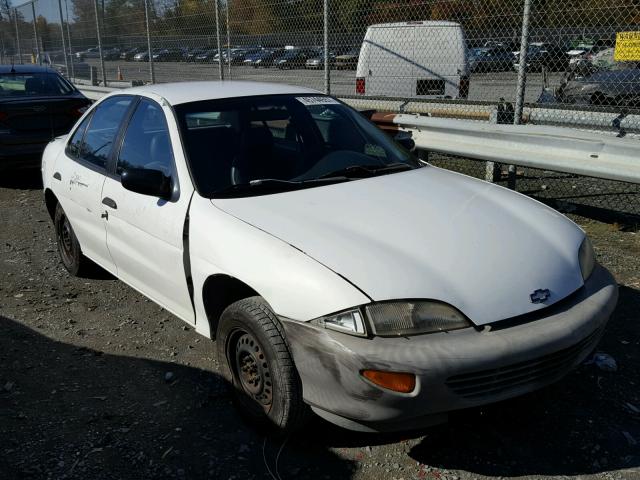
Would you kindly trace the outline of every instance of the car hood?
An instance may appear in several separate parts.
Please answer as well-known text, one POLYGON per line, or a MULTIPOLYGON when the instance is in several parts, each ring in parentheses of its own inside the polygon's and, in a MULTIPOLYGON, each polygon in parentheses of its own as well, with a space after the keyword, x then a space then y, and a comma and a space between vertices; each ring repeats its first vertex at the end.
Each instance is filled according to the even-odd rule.
POLYGON ((429 166, 416 170, 309 189, 255 197, 211 200, 216 207, 290 244, 350 281, 374 301, 398 299, 434 299, 456 306, 478 326, 528 313, 552 304, 583 286, 577 254, 585 233, 561 214, 531 199, 498 186, 448 171, 429 166), (548 289, 552 295, 543 303, 532 303, 530 296, 537 289, 548 289))

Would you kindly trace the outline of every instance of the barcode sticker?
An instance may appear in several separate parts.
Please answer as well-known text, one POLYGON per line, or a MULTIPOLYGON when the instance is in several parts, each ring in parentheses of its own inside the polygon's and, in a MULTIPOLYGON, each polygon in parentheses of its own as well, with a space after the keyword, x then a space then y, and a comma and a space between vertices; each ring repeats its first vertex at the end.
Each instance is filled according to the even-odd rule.
POLYGON ((340 102, 331 97, 325 96, 314 96, 310 97, 296 97, 297 100, 306 106, 320 105, 333 104, 340 104, 340 102))

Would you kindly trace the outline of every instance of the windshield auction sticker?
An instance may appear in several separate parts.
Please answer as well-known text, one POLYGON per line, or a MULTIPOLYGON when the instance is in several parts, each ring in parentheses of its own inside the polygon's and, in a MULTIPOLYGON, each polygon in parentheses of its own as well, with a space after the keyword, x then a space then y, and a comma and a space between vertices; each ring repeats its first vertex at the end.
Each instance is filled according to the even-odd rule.
POLYGON ((640 61, 640 32, 636 31, 637 32, 618 32, 616 35, 616 42, 614 54, 614 61, 640 61))
POLYGON ((330 97, 324 96, 315 96, 311 97, 296 97, 297 100, 306 106, 320 105, 333 104, 340 104, 340 102, 330 97))

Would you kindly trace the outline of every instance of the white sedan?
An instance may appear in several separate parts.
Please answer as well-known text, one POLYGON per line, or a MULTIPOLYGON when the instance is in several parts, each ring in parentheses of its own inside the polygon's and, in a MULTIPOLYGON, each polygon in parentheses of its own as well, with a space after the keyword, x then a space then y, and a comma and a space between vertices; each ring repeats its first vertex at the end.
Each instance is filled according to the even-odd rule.
POLYGON ((531 199, 498 186, 422 163, 353 109, 331 97, 306 88, 248 82, 199 82, 145 86, 110 94, 94 105, 68 134, 47 145, 42 164, 46 205, 55 223, 61 261, 71 274, 79 275, 94 262, 191 325, 201 334, 217 341, 220 362, 240 408, 251 418, 284 431, 299 427, 310 409, 332 422, 351 429, 378 431, 414 428, 442 421, 448 411, 497 401, 537 389, 562 377, 593 351, 617 302, 617 287, 611 275, 596 263, 590 242, 581 229, 559 213, 531 199))

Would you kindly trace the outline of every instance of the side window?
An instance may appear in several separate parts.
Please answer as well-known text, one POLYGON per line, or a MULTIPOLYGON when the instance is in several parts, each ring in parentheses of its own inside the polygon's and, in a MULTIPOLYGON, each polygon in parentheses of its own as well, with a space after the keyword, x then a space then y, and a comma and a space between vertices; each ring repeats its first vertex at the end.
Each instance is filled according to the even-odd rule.
POLYGON ((93 114, 92 119, 86 132, 80 154, 80 158, 102 168, 106 167, 107 160, 110 154, 112 146, 122 121, 132 101, 132 97, 124 96, 117 96, 106 100, 99 105, 93 114))
POLYGON ((154 102, 146 99, 142 99, 136 109, 129 123, 118 158, 116 174, 121 174, 122 170, 126 168, 151 169, 162 171, 167 176, 171 176, 173 172, 173 156, 166 119, 162 108, 154 102))
POLYGON ((73 135, 66 148, 66 154, 70 157, 76 159, 79 157, 81 149, 83 139, 87 126, 90 122, 92 115, 91 113, 84 119, 80 125, 76 130, 73 135))

